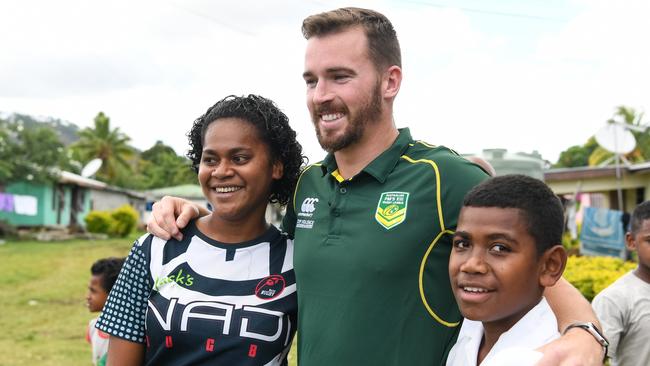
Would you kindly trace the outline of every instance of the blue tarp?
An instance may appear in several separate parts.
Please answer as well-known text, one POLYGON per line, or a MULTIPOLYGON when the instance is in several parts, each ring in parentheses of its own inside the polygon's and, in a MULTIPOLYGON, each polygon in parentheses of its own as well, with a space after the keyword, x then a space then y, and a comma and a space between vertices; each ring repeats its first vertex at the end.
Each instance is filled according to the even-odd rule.
POLYGON ((585 255, 604 255, 625 258, 625 231, 623 227, 622 218, 623 212, 601 208, 585 207, 581 232, 580 236, 581 248, 581 253, 585 255))

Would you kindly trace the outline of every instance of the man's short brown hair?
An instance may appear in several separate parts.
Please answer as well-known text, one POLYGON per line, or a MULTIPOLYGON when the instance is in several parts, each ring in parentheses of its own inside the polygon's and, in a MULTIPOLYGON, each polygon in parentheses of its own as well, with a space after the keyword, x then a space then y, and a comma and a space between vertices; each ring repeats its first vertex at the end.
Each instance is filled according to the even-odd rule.
POLYGON ((347 7, 309 16, 303 21, 302 28, 302 33, 306 39, 316 36, 323 36, 344 31, 352 27, 358 26, 362 26, 365 32, 368 42, 369 57, 378 70, 395 65, 401 67, 401 53, 399 44, 396 33, 390 21, 382 14, 373 10, 351 7, 347 7))

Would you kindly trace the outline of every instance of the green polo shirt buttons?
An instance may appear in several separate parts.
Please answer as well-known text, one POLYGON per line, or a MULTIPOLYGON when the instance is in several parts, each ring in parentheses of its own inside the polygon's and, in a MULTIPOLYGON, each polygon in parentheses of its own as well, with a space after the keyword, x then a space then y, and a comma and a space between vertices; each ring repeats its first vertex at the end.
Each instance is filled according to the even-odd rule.
POLYGON ((342 194, 346 194, 347 192, 347 188, 345 187, 341 187, 340 186, 339 191, 342 194))

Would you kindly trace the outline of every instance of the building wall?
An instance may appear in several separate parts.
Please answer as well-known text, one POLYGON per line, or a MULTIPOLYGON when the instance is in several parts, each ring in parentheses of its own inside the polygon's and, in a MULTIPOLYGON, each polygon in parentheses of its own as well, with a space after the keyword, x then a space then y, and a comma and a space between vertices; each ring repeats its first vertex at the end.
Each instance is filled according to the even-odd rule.
POLYGON ((92 189, 90 195, 90 210, 96 210, 103 211, 112 210, 116 208, 126 204, 130 204, 128 196, 122 193, 109 191, 102 191, 92 189))
POLYGON ((89 212, 90 202, 88 189, 81 187, 72 185, 51 183, 47 184, 24 182, 18 182, 7 185, 6 189, 6 193, 34 196, 37 200, 37 214, 33 216, 21 215, 14 213, 4 212, 0 212, 0 219, 8 221, 11 224, 17 226, 68 226, 71 222, 71 209, 73 189, 77 189, 79 195, 81 210, 77 210, 76 219, 78 225, 85 226, 84 219, 85 215, 89 212))
POLYGON ((91 190, 90 195, 89 210, 110 211, 126 204, 132 206, 139 214, 141 222, 146 222, 145 211, 146 213, 146 202, 144 198, 142 199, 132 197, 124 193, 104 190, 91 190))
POLYGON ((556 180, 547 180, 546 182, 553 191, 558 195, 575 193, 578 188, 580 192, 587 193, 603 193, 605 200, 605 207, 610 208, 618 209, 617 187, 620 185, 623 195, 623 210, 630 213, 638 203, 643 201, 650 200, 650 173, 643 172, 635 174, 623 174, 619 183, 614 176, 578 179, 556 180))
POLYGON ((37 201, 37 214, 33 216, 16 214, 15 212, 0 212, 0 220, 4 220, 13 225, 20 226, 26 226, 39 225, 46 221, 49 212, 52 208, 47 204, 51 203, 51 188, 45 185, 25 182, 17 182, 6 185, 5 193, 21 195, 26 195, 36 197, 37 201))

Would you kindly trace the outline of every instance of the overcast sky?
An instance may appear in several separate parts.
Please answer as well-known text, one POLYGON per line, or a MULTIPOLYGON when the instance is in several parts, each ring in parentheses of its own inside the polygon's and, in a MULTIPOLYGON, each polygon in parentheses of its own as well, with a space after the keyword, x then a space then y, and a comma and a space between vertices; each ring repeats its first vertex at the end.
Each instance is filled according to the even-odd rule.
POLYGON ((302 77, 305 43, 299 29, 304 16, 343 6, 362 6, 382 11, 393 22, 402 46, 404 81, 396 102, 395 117, 398 127, 410 127, 415 138, 439 145, 446 145, 462 153, 477 153, 486 148, 506 148, 512 152, 538 150, 546 160, 556 161, 561 151, 572 145, 582 144, 602 126, 619 104, 650 112, 650 0, 498 0, 346 1, 255 0, 219 1, 195 0, 56 0, 1 0, 0 5, 0 111, 62 118, 86 128, 99 111, 106 112, 114 125, 131 137, 136 148, 147 149, 160 139, 182 153, 188 148, 185 135, 194 120, 216 101, 229 94, 257 93, 274 100, 288 115, 312 163, 325 155, 317 144, 305 104, 305 88, 302 77))

